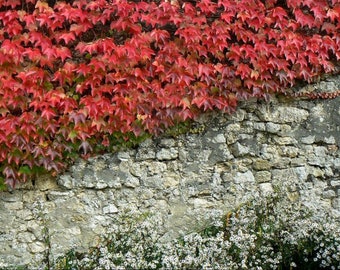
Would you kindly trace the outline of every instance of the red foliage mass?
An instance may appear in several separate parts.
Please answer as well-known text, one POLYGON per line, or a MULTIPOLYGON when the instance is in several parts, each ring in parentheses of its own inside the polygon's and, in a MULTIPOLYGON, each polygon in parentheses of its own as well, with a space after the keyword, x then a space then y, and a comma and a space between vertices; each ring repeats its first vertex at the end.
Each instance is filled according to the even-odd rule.
POLYGON ((63 169, 72 152, 80 150, 86 156, 96 144, 109 145, 109 135, 118 132, 138 135, 144 132, 157 133, 179 121, 192 119, 202 111, 215 109, 231 112, 236 108, 238 100, 253 97, 261 98, 276 92, 282 92, 300 80, 311 82, 321 74, 335 72, 335 64, 340 60, 340 0, 301 0, 297 1, 265 0, 100 0, 43 1, 39 0, 2 0, 0 4, 0 156, 2 178, 10 185, 26 180, 34 168, 42 167, 49 171, 58 172, 63 169))

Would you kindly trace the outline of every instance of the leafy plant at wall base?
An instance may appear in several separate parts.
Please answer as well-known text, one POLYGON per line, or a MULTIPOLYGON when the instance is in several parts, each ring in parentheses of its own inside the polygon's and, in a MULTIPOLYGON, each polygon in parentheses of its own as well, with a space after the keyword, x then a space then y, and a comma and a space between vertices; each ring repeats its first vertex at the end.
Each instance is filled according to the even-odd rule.
MULTIPOLYGON (((96 151, 109 151, 110 137, 118 133, 125 134, 127 139, 146 134, 159 134, 176 123, 196 118, 201 112, 217 110, 225 112, 234 112, 238 101, 250 98, 268 98, 271 93, 286 93, 286 89, 300 81, 311 83, 318 79, 320 75, 337 73, 340 56, 340 4, 337 0, 301 1, 254 0, 152 1, 114 0, 95 0, 54 1, 53 5, 41 0, 0 1, 0 161, 2 168, 0 173, 6 184, 13 187, 19 182, 25 182, 33 175, 22 167, 43 167, 46 171, 56 174, 60 172, 79 155, 86 158, 96 151)), ((336 94, 311 94, 309 98, 333 98, 336 94)))
MULTIPOLYGON (((55 266, 55 269, 70 270, 75 270, 80 268, 76 268, 78 267, 74 265, 74 262, 81 258, 77 252, 73 249, 66 253, 64 257, 60 258, 55 266)), ((46 270, 48 270, 47 268, 46 270)))
POLYGON ((6 185, 3 177, 0 177, 0 190, 6 190, 7 189, 7 185, 6 185))
POLYGON ((258 194, 254 194, 252 199, 224 216, 222 221, 214 215, 211 225, 198 232, 193 232, 177 239, 165 242, 159 240, 162 233, 162 218, 159 214, 149 215, 144 215, 134 212, 123 212, 118 215, 111 234, 105 238, 102 244, 92 249, 86 254, 78 255, 74 258, 74 253, 58 260, 54 269, 63 269, 65 260, 72 261, 74 269, 176 269, 257 269, 269 270, 276 269, 284 270, 297 269, 338 269, 340 265, 340 230, 338 217, 327 213, 327 209, 311 210, 299 201, 291 202, 286 194, 290 191, 281 191, 277 193, 263 197, 258 194))

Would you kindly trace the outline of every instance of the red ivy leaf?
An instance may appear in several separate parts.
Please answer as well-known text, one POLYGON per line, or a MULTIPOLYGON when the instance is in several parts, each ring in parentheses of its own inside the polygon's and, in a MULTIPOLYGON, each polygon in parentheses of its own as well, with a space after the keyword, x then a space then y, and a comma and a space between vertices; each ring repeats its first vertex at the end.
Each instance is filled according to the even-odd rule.
POLYGON ((83 141, 80 145, 79 147, 79 151, 82 151, 83 154, 86 155, 94 150, 92 149, 91 145, 86 141, 83 141))
POLYGON ((57 115, 55 111, 51 108, 46 108, 42 111, 41 116, 47 119, 48 121, 52 119, 57 115))
POLYGON ((55 56, 61 58, 61 59, 63 62, 67 59, 65 58, 71 58, 72 56, 71 51, 66 47, 56 47, 55 50, 55 56))
POLYGON ((71 113, 71 114, 69 118, 74 121, 75 125, 78 125, 80 123, 85 123, 86 117, 82 112, 75 112, 71 113))
POLYGON ((287 16, 288 16, 286 11, 281 7, 275 7, 272 11, 272 16, 276 19, 278 19, 279 21, 283 21, 282 20, 287 18, 287 16))
POLYGON ((315 22, 314 18, 310 15, 309 14, 305 14, 302 10, 298 9, 296 9, 295 12, 295 17, 297 22, 302 26, 307 26, 312 29, 315 22))
POLYGON ((327 13, 327 17, 330 18, 332 22, 336 22, 336 20, 337 20, 339 24, 340 14, 340 5, 339 5, 337 6, 332 9, 328 9, 327 13))
POLYGON ((60 33, 56 34, 56 38, 58 42, 62 40, 67 44, 76 39, 76 37, 74 33, 75 32, 63 32, 65 33, 60 33))

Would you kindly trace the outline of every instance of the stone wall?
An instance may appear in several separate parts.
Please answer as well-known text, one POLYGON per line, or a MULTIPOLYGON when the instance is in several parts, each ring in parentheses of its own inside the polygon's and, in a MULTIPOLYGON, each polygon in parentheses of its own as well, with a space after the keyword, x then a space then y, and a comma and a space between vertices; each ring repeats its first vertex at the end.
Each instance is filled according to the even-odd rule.
MULTIPOLYGON (((335 212, 340 212, 340 118, 339 99, 329 100, 302 100, 294 101, 281 98, 274 98, 268 102, 249 101, 242 104, 235 114, 229 115, 213 113, 204 115, 186 134, 175 137, 164 137, 146 140, 136 149, 96 157, 86 161, 80 160, 65 173, 56 179, 41 177, 34 182, 10 193, 4 192, 0 193, 0 268, 11 266, 28 265, 30 269, 38 269, 49 264, 55 258, 72 248, 82 251, 97 243, 100 238, 113 223, 118 212, 128 207, 146 211, 156 211, 164 214, 165 224, 165 240, 196 229, 205 224, 206 213, 218 209, 227 212, 245 200, 248 194, 255 192, 263 193, 272 192, 274 183, 295 180, 302 185, 292 186, 290 196, 303 200, 311 207, 320 207, 315 198, 321 199, 324 209, 335 212)), ((323 89, 340 89, 340 79, 332 79, 325 84, 323 89)))

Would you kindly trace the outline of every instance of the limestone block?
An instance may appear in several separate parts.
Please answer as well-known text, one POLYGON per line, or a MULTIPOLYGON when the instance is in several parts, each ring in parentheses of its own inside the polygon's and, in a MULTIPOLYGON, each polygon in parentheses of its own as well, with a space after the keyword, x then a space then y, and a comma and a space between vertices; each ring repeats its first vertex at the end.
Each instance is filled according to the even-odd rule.
POLYGON ((24 209, 16 211, 15 215, 21 220, 25 220, 26 221, 34 219, 34 215, 33 215, 32 211, 28 210, 30 209, 24 209))
POLYGON ((303 137, 301 138, 301 142, 305 144, 313 144, 315 141, 315 135, 308 135, 310 136, 303 137))
POLYGON ((59 186, 67 189, 71 189, 76 186, 76 182, 75 184, 76 179, 72 177, 68 174, 63 174, 58 177, 57 182, 59 186))
POLYGON ((14 202, 21 201, 22 194, 18 193, 1 192, 0 193, 0 201, 9 202, 14 202))
POLYGON ((72 198, 74 196, 74 192, 72 191, 49 191, 47 194, 48 199, 51 201, 57 201, 61 200, 63 201, 68 198, 72 198))
POLYGON ((323 138, 323 142, 327 144, 336 144, 336 140, 335 140, 334 136, 328 136, 330 137, 325 137, 323 138))
POLYGON ((267 171, 257 171, 255 174, 255 176, 256 182, 261 183, 270 182, 271 180, 271 172, 267 171))
POLYGON ((250 121, 246 120, 248 121, 244 121, 243 120, 241 129, 242 133, 250 135, 254 132, 254 125, 253 121, 250 121))
POLYGON ((335 179, 330 181, 330 185, 333 187, 340 187, 340 179, 335 179))
POLYGON ((322 167, 325 167, 327 164, 328 163, 325 157, 326 156, 317 156, 313 154, 312 155, 308 155, 307 158, 307 163, 310 165, 322 167))
POLYGON ((266 129, 266 124, 261 122, 255 122, 253 127, 254 127, 255 130, 261 131, 265 131, 266 129))
POLYGON ((259 171, 266 170, 270 169, 271 165, 271 164, 268 160, 262 159, 256 159, 253 163, 253 165, 252 165, 254 169, 259 171))
POLYGON ((107 164, 105 159, 102 159, 98 157, 98 158, 93 159, 92 166, 92 170, 95 171, 99 171, 107 168, 108 164, 107 164))
POLYGON ((276 169, 271 171, 272 173, 272 179, 275 181, 287 181, 287 179, 297 179, 297 177, 293 170, 289 169, 276 169))
POLYGON ((272 173, 272 180, 277 181, 285 181, 290 180, 295 181, 293 180, 300 181, 306 181, 308 176, 308 175, 307 171, 305 167, 293 167, 295 168, 279 169, 275 169, 271 171, 272 173))
POLYGON ((292 137, 284 136, 286 137, 274 136, 273 139, 274 142, 279 145, 292 145, 297 143, 296 139, 292 137))
POLYGON ((271 183, 262 183, 260 184, 259 185, 260 191, 264 194, 270 194, 274 192, 274 191, 273 187, 271 183))
POLYGON ((246 113, 246 111, 242 109, 240 109, 238 110, 230 116, 230 120, 233 121, 241 122, 245 119, 246 113))
POLYGON ((164 188, 164 178, 160 175, 155 175, 153 176, 147 177, 142 180, 144 186, 150 188, 156 189, 160 189, 164 188))
POLYGON ((332 201, 332 207, 338 210, 339 212, 340 210, 340 198, 334 198, 332 201))
POLYGON ((131 188, 135 188, 139 186, 140 186, 140 181, 137 177, 129 176, 128 176, 123 183, 124 186, 131 188))
POLYGON ((36 238, 39 239, 41 238, 42 229, 42 225, 41 222, 40 222, 36 220, 31 220, 27 222, 27 231, 33 233, 36 238))
POLYGON ((177 187, 179 185, 180 179, 179 175, 175 174, 172 175, 170 174, 165 176, 164 177, 163 183, 164 181, 164 186, 165 188, 169 188, 172 187, 170 188, 177 187))
POLYGON ((295 167, 296 166, 303 166, 301 165, 306 164, 306 158, 304 157, 297 157, 295 158, 291 158, 290 161, 291 166, 295 167))
POLYGON ((169 138, 164 138, 163 140, 162 138, 159 144, 161 147, 170 148, 174 147, 176 144, 176 140, 169 138))
POLYGON ((18 202, 3 203, 4 208, 8 210, 8 211, 19 210, 23 209, 23 202, 20 202, 16 201, 18 202))
POLYGON ((187 160, 188 153, 187 152, 184 148, 180 148, 178 151, 178 156, 179 160, 183 162, 183 161, 187 160))
POLYGON ((49 175, 43 175, 39 177, 35 180, 35 189, 38 189, 42 191, 51 190, 58 188, 57 182, 55 178, 49 175))
POLYGON ((110 214, 117 213, 119 211, 117 207, 114 204, 110 204, 104 207, 103 208, 103 213, 106 214, 110 214))
POLYGON ((266 123, 266 131, 270 133, 282 135, 284 134, 288 134, 292 129, 293 128, 289 125, 285 124, 277 124, 269 122, 270 123, 266 123))
POLYGON ((154 190, 150 188, 143 188, 140 193, 139 195, 139 199, 142 201, 150 199, 155 196, 154 190))
POLYGON ((146 166, 150 163, 148 163, 144 161, 142 162, 133 163, 130 167, 129 173, 134 176, 137 177, 145 177, 147 174, 148 167, 146 166))
POLYGON ((281 148, 282 153, 281 155, 291 158, 294 158, 298 156, 300 151, 300 149, 296 147, 292 146, 284 146, 282 147, 281 148))
POLYGON ((212 138, 212 142, 215 143, 219 143, 217 144, 222 143, 226 143, 226 139, 224 135, 225 134, 220 134, 222 133, 218 134, 214 137, 212 138))
POLYGON ((215 144, 211 146, 211 152, 208 158, 209 164, 215 164, 221 162, 225 162, 225 161, 233 159, 234 157, 229 150, 229 149, 226 144, 215 144))
POLYGON ((334 166, 336 169, 340 169, 340 158, 335 158, 334 160, 333 158, 333 162, 334 166))
POLYGON ((128 161, 130 158, 130 153, 125 151, 121 151, 117 153, 117 158, 121 161, 128 161))
POLYGON ((163 148, 161 150, 156 153, 156 157, 159 161, 170 160, 177 159, 178 157, 178 150, 174 148, 167 149, 163 148))
POLYGON ((116 170, 112 169, 106 169, 99 171, 95 172, 94 177, 94 179, 86 178, 83 183, 85 187, 89 187, 92 186, 92 188, 101 189, 108 187, 120 188, 122 184, 122 183, 127 176, 127 173, 122 171, 117 168, 116 170))
MULTIPOLYGON (((79 183, 77 181, 77 186, 79 187, 94 188, 96 184, 95 182, 96 177, 94 176, 94 172, 92 171, 87 170, 87 171, 84 175, 84 176, 79 183)), ((103 174, 103 171, 97 171, 96 174, 98 178, 100 178, 102 177, 97 174, 105 176, 105 174, 103 174)), ((108 171, 110 170, 106 170, 107 175, 108 173, 108 171)))
POLYGON ((269 108, 265 105, 266 106, 259 107, 257 111, 256 112, 259 118, 263 121, 271 122, 276 123, 300 123, 304 121, 308 118, 309 114, 307 110, 291 106, 282 106, 278 105, 273 108, 269 108))
POLYGON ((281 130, 281 125, 279 124, 274 123, 270 122, 266 123, 266 130, 267 132, 276 134, 280 132, 279 131, 281 130))
POLYGON ((141 147, 137 150, 136 159, 138 161, 142 161, 155 159, 156 155, 156 153, 154 149, 152 148, 145 148, 141 147))
POLYGON ((240 123, 230 123, 232 124, 228 124, 225 129, 226 132, 229 133, 233 132, 238 133, 240 132, 241 128, 241 127, 240 123))
POLYGON ((95 183, 94 188, 97 189, 104 189, 108 187, 108 184, 104 181, 102 179, 98 179, 95 183))
POLYGON ((254 176, 252 172, 248 170, 249 171, 247 171, 243 173, 239 172, 238 171, 234 177, 234 182, 237 183, 251 182, 255 182, 255 180, 254 176))
POLYGON ((325 157, 327 154, 327 148, 323 146, 318 146, 314 147, 314 152, 316 157, 325 157))
POLYGON ((293 168, 294 173, 296 174, 299 180, 303 180, 303 181, 307 180, 308 176, 307 170, 305 166, 303 166, 299 167, 293 168))
POLYGON ((40 242, 36 242, 29 244, 30 251, 33 253, 41 253, 45 251, 47 247, 46 247, 44 243, 40 242))
POLYGON ((21 232, 23 233, 19 233, 16 238, 17 238, 18 242, 25 243, 32 243, 36 238, 33 233, 29 232, 21 232))
POLYGON ((334 190, 325 190, 327 191, 323 191, 322 196, 324 199, 331 199, 336 197, 336 194, 334 190))
POLYGON ((209 208, 213 206, 215 204, 211 202, 206 199, 200 198, 194 198, 196 199, 192 199, 188 202, 193 205, 194 209, 207 208, 209 208))
POLYGON ((148 138, 146 139, 140 143, 139 148, 149 148, 153 146, 154 142, 152 139, 148 138))
POLYGON ((230 132, 232 133, 226 133, 225 135, 227 144, 229 145, 233 144, 239 140, 239 137, 237 133, 234 133, 230 132))
POLYGON ((249 147, 243 145, 238 142, 237 142, 231 147, 232 153, 235 157, 239 157, 249 154, 249 147))
POLYGON ((299 198, 299 192, 289 192, 287 195, 288 199, 293 202, 297 201, 299 198))
POLYGON ((274 158, 272 157, 278 156, 278 147, 276 145, 272 145, 268 143, 264 143, 260 146, 259 153, 261 158, 267 160, 271 160, 274 158))
POLYGON ((147 168, 147 174, 148 176, 152 176, 160 174, 166 171, 167 167, 166 163, 162 162, 154 161, 156 162, 150 162, 146 164, 145 164, 147 168))
POLYGON ((168 200, 156 200, 153 206, 153 207, 159 211, 166 212, 170 211, 169 210, 169 205, 167 201, 168 200))

